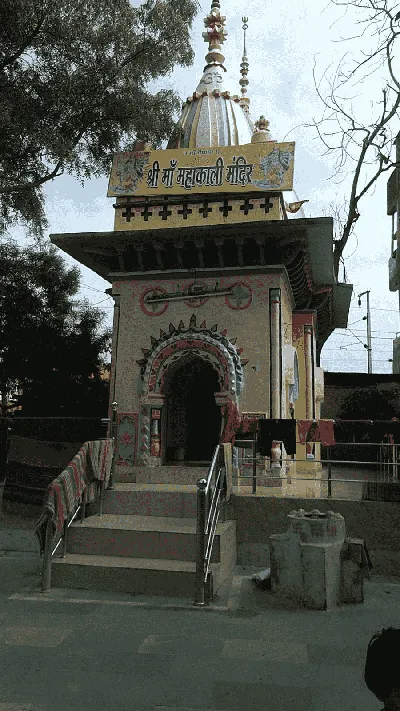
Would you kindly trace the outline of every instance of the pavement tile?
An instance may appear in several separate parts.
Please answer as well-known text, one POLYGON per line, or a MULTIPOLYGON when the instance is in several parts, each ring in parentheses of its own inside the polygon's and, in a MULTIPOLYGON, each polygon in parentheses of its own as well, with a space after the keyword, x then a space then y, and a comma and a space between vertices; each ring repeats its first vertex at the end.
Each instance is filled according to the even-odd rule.
POLYGON ((14 614, 50 615, 59 616, 67 615, 71 618, 90 616, 100 609, 100 603, 94 603, 76 604, 71 608, 71 604, 65 601, 41 599, 37 600, 23 600, 10 598, 2 603, 3 612, 14 614))
POLYGON ((93 658, 95 664, 101 663, 101 659, 107 658, 107 664, 115 665, 113 657, 117 660, 120 668, 125 665, 127 657, 137 652, 144 639, 144 635, 140 633, 135 633, 133 629, 128 628, 111 630, 106 635, 102 628, 96 629, 84 629, 77 631, 72 635, 64 640, 60 648, 60 652, 64 655, 72 655, 79 653, 80 658, 87 658, 88 662, 93 658))
POLYGON ((15 692, 21 698, 25 698, 33 703, 46 704, 49 709, 66 711, 69 707, 85 709, 88 701, 92 705, 100 702, 102 698, 111 697, 115 689, 117 680, 117 674, 101 671, 93 671, 89 669, 71 670, 58 669, 56 674, 52 668, 44 668, 40 666, 35 672, 31 671, 20 675, 19 685, 15 692))
POLYGON ((118 647, 103 648, 95 650, 80 646, 79 639, 75 637, 75 645, 65 646, 64 642, 55 648, 41 648, 39 655, 37 647, 20 647, 7 645, 0 649, 0 688, 18 688, 21 673, 17 670, 23 669, 26 674, 33 676, 41 668, 47 670, 48 677, 57 676, 60 671, 73 674, 84 669, 90 670, 94 673, 98 672, 108 674, 118 673, 129 664, 129 655, 124 655, 122 664, 118 647))
POLYGON ((197 711, 221 711, 217 709, 205 709, 204 707, 200 708, 191 706, 178 706, 180 707, 162 706, 157 705, 154 707, 154 711, 192 711, 194 707, 197 711))
POLYGON ((332 644, 320 645, 311 643, 307 645, 308 658, 311 664, 320 665, 328 665, 353 666, 362 669, 365 662, 367 644, 360 647, 356 647, 348 645, 337 646, 332 644))
POLYGON ((347 711, 379 711, 382 707, 382 703, 377 701, 376 697, 371 694, 360 679, 355 679, 353 686, 349 687, 345 685, 322 687, 313 689, 313 696, 312 705, 309 711, 341 711, 344 709, 347 711))
POLYGON ((213 686, 213 705, 221 709, 226 709, 230 711, 259 711, 263 708, 267 711, 310 711, 312 700, 312 694, 310 689, 297 689, 281 686, 277 686, 261 683, 247 683, 218 681, 213 686))
POLYGON ((171 673, 170 664, 171 656, 158 656, 156 665, 153 657, 149 655, 136 655, 136 658, 148 659, 153 670, 150 677, 145 673, 142 664, 138 668, 134 662, 130 673, 121 674, 118 679, 118 696, 114 707, 120 711, 120 704, 125 704, 129 701, 131 710, 136 709, 138 704, 145 703, 152 705, 152 709, 157 706, 178 707, 187 706, 194 709, 215 708, 212 699, 212 686, 198 670, 197 665, 191 665, 191 675, 183 674, 176 670, 171 673), (159 669, 159 660, 164 660, 160 671, 159 669))
POLYGON ((221 711, 223 710, 215 709, 207 709, 203 707, 201 708, 190 706, 178 706, 180 707, 162 706, 156 705, 152 711, 193 711, 194 708, 195 710, 196 711, 221 711))
POLYGON ((204 637, 169 635, 148 635, 138 649, 138 653, 147 654, 176 655, 193 656, 220 655, 223 648, 223 640, 209 637, 204 637))
MULTIPOLYGON (((310 688, 341 683, 352 685, 354 681, 355 671, 353 667, 349 669, 343 666, 333 666, 333 667, 294 663, 260 659, 219 657, 218 660, 206 657, 197 661, 196 668, 196 673, 209 682, 223 680, 230 682, 257 683, 261 681, 266 684, 299 688, 310 688)), ((171 657, 170 673, 184 675, 189 678, 193 672, 193 663, 185 656, 171 657)))
POLYGON ((252 639, 229 639, 225 641, 222 653, 223 657, 254 659, 269 659, 282 662, 291 662, 295 664, 308 664, 307 647, 305 644, 301 644, 294 642, 288 642, 281 640, 281 642, 252 639))
POLYGON ((4 643, 8 645, 21 646, 46 647, 57 647, 66 637, 72 633, 72 630, 68 630, 57 628, 53 628, 26 626, 21 626, 0 627, 0 643, 4 643))

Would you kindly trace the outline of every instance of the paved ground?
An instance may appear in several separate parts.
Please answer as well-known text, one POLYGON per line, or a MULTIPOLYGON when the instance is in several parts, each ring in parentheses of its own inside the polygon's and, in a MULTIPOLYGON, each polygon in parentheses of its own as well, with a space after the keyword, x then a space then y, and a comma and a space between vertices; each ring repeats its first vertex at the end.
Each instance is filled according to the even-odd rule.
POLYGON ((32 533, 33 522, 10 521, 2 514, 0 518, 0 711, 160 711, 250 711, 263 709, 270 711, 379 711, 382 706, 365 687, 362 677, 367 644, 373 633, 385 626, 400 626, 400 579, 375 578, 365 582, 365 601, 362 605, 342 607, 330 612, 315 612, 285 608, 271 592, 257 590, 249 578, 256 568, 239 568, 209 609, 193 608, 191 601, 123 595, 101 594, 78 590, 52 590, 44 596, 40 591, 40 560, 32 533), (21 550, 7 552, 7 547, 21 550))
POLYGON ((182 711, 188 709, 204 710, 256 711, 378 711, 382 706, 364 686, 362 675, 367 643, 374 632, 383 626, 400 624, 400 580, 365 582, 365 601, 363 605, 344 607, 328 612, 283 609, 271 593, 257 590, 249 578, 254 569, 237 568, 234 577, 211 609, 198 609, 183 600, 147 599, 143 596, 97 594, 80 591, 54 590, 44 596, 38 590, 39 556, 31 553, 0 553, 0 711, 82 711, 182 711))

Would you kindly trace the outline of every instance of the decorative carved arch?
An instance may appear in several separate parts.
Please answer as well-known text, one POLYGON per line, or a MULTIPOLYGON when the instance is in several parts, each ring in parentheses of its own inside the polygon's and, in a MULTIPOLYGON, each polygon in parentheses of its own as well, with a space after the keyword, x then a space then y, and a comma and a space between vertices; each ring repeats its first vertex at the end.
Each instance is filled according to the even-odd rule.
POLYGON ((181 320, 177 328, 170 324, 168 334, 161 330, 159 339, 151 338, 151 349, 143 349, 144 358, 137 362, 141 367, 141 375, 143 382, 143 394, 161 394, 166 372, 174 362, 189 354, 199 357, 211 363, 218 374, 221 390, 227 392, 233 397, 238 397, 244 385, 243 366, 249 361, 241 359, 242 348, 237 349, 235 345, 236 339, 228 339, 226 330, 219 332, 216 324, 208 330, 204 320, 198 328, 196 322, 196 315, 192 314, 188 328, 181 320))

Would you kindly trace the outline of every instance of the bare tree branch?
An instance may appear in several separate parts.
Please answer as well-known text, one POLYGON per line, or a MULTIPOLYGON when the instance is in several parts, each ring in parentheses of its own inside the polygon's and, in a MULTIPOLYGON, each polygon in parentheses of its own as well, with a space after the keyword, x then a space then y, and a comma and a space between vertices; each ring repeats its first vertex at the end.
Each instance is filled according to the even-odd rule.
POLYGON ((367 35, 376 40, 376 46, 369 52, 362 51, 358 61, 351 60, 350 66, 346 68, 349 52, 344 55, 330 78, 326 69, 318 82, 316 74, 316 62, 314 57, 313 77, 316 92, 324 107, 322 118, 311 123, 325 149, 324 155, 331 154, 335 159, 335 178, 347 179, 350 169, 352 176, 349 196, 342 210, 340 225, 340 237, 334 242, 334 268, 337 276, 345 247, 360 215, 359 204, 362 199, 375 185, 381 175, 397 165, 390 158, 393 143, 391 138, 390 123, 399 116, 400 100, 400 79, 396 76, 393 65, 394 47, 400 35, 398 13, 394 18, 394 10, 388 8, 387 0, 331 0, 332 4, 345 10, 354 9, 364 14, 355 23, 364 28, 359 34, 354 32, 343 41, 352 42, 367 35), (366 120, 364 111, 358 115, 353 105, 359 97, 348 92, 354 87, 363 85, 363 92, 370 77, 383 68, 388 74, 388 79, 383 81, 381 101, 373 97, 367 116, 372 116, 366 120), (361 185, 370 166, 375 166, 375 170, 365 178, 365 185, 361 185), (323 91, 323 83, 328 84, 328 92, 323 91))

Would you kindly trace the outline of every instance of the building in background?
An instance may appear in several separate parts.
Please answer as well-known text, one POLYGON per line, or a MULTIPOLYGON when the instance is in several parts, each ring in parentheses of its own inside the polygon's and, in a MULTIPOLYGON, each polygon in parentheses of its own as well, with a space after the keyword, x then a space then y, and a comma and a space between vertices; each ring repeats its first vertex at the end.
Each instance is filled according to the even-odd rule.
MULTIPOLYGON (((225 85, 222 46, 227 32, 218 0, 213 0, 203 36, 209 46, 204 72, 192 95, 185 101, 177 130, 164 151, 154 151, 144 142, 137 142, 134 152, 115 154, 107 195, 115 198, 115 223, 113 232, 59 234, 50 236, 53 243, 111 283, 115 309, 110 389, 112 401, 118 402, 118 466, 134 473, 138 468, 210 462, 216 443, 229 440, 243 417, 319 419, 323 392, 323 374, 320 364, 321 348, 336 327, 346 328, 352 287, 336 281, 333 265, 333 220, 329 218, 289 218, 301 209, 301 202, 285 202, 292 189, 295 143, 278 143, 269 133, 269 122, 263 117, 252 124, 247 93, 248 62, 245 48, 240 67, 241 96, 231 94, 225 85)), ((284 445, 267 460, 267 481, 285 488, 284 445)), ((312 457, 318 458, 319 445, 304 445, 297 449, 298 465, 317 481, 320 468, 312 457)))

